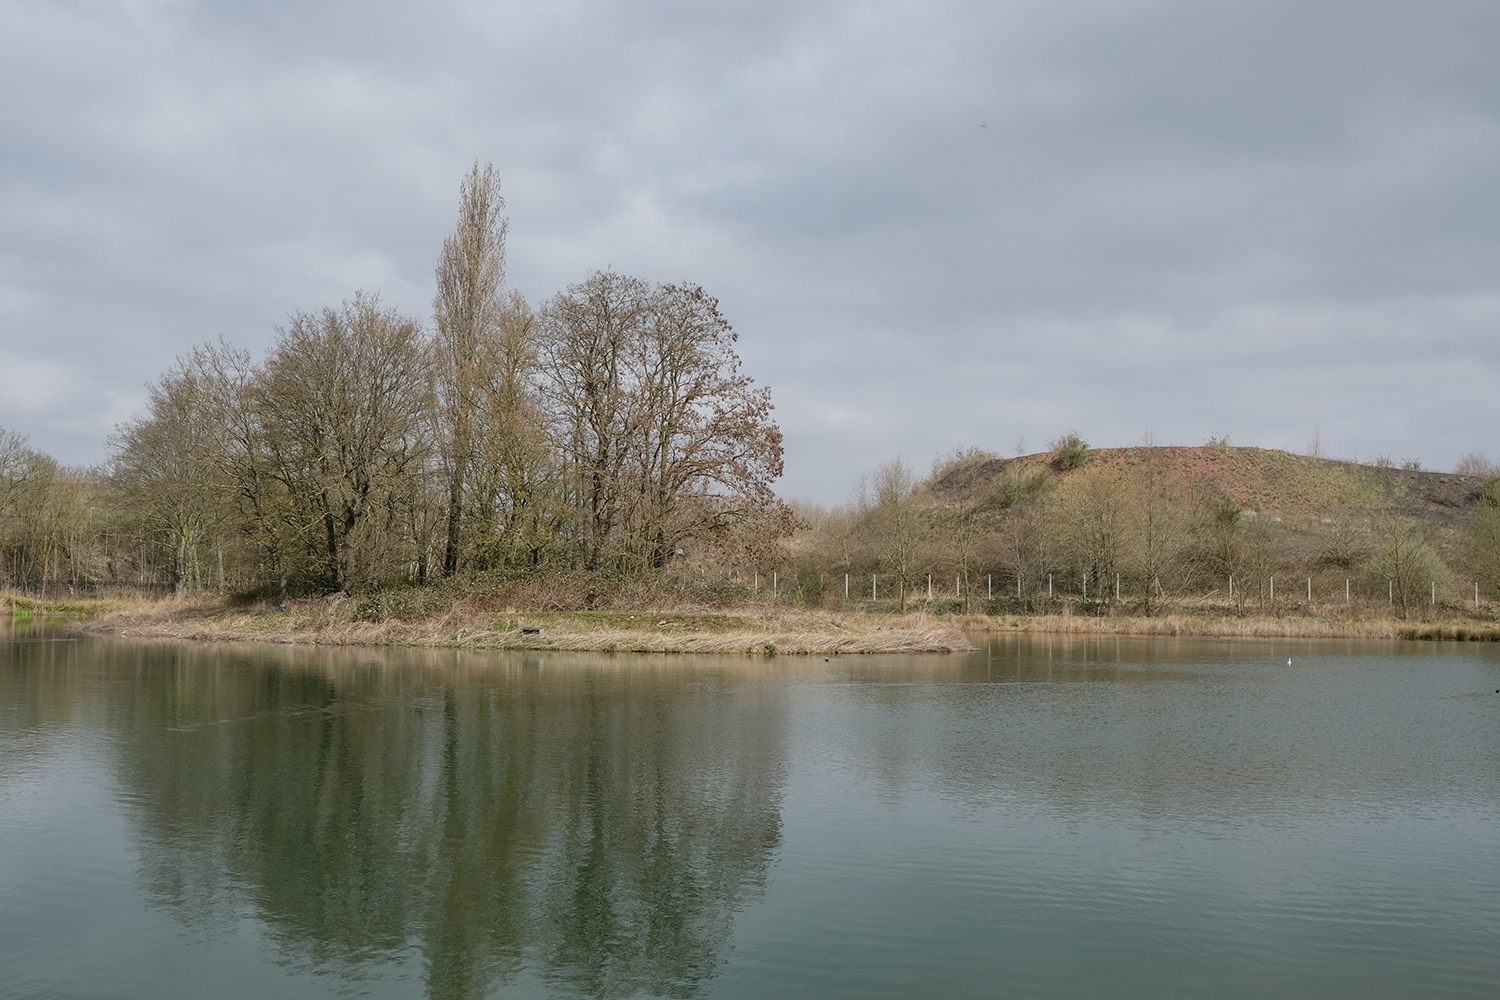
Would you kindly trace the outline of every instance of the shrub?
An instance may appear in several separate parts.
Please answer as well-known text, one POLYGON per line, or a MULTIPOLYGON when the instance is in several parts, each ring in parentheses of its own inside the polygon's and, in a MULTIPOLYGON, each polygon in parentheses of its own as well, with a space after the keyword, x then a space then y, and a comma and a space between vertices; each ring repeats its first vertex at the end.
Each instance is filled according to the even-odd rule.
POLYGON ((1079 468, 1088 461, 1089 445, 1076 431, 1070 431, 1048 443, 1053 455, 1052 464, 1060 472, 1079 468))
POLYGON ((822 598, 826 588, 824 575, 815 562, 808 560, 799 567, 796 574, 793 598, 801 604, 817 604, 822 598))
POLYGON ((1500 475, 1500 467, 1483 456, 1471 453, 1463 455, 1455 467, 1455 474, 1484 477, 1492 477, 1500 475))

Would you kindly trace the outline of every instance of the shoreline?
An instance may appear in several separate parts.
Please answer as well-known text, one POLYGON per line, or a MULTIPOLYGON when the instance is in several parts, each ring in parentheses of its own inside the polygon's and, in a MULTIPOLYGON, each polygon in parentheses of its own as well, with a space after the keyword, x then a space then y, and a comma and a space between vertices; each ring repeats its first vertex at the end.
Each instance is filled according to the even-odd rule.
POLYGON ((921 611, 897 615, 764 608, 665 610, 532 611, 456 606, 421 617, 361 620, 355 603, 346 598, 298 600, 277 611, 231 607, 218 600, 133 602, 111 601, 28 602, 26 609, 10 601, 15 618, 64 616, 76 619, 79 630, 92 634, 208 642, 265 642, 278 644, 592 652, 713 653, 757 656, 963 652, 975 650, 971 636, 1017 634, 1173 636, 1232 638, 1330 638, 1387 640, 1500 641, 1500 623, 1452 619, 1415 622, 1384 618, 1236 617, 1172 614, 1150 617, 932 615, 921 611))
POLYGON ((1196 636, 1220 638, 1313 638, 1500 642, 1500 623, 1456 619, 1409 621, 1394 619, 1343 619, 1300 617, 1225 617, 1166 614, 1156 617, 1095 617, 1064 615, 1024 616, 964 616, 958 619, 965 631, 1009 634, 1074 634, 1157 636, 1196 636))
POLYGON ((211 605, 164 602, 151 606, 110 610, 78 624, 83 632, 116 636, 214 642, 262 642, 297 645, 524 650, 570 652, 712 653, 762 656, 972 652, 976 648, 955 621, 919 614, 900 616, 838 616, 820 612, 685 613, 678 611, 610 611, 480 612, 458 608, 417 620, 360 621, 342 613, 337 602, 296 602, 283 611, 243 611, 211 605))

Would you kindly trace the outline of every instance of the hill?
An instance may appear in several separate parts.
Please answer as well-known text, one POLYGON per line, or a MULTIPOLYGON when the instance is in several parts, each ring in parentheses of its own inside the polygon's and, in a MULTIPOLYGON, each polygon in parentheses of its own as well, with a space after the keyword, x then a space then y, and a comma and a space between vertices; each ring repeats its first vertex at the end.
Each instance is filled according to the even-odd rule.
MULTIPOLYGON (((1139 479, 1149 475, 1167 490, 1186 499, 1206 501, 1221 497, 1235 501, 1248 512, 1308 526, 1339 515, 1362 518, 1390 511, 1419 521, 1445 549, 1454 546, 1490 480, 1485 477, 1368 464, 1293 454, 1282 450, 1230 446, 1142 447, 1089 450, 1086 466, 1054 473, 1061 482, 1091 466, 1113 466, 1139 479)), ((1003 478, 1016 476, 1017 465, 1029 473, 1051 468, 1054 456, 1051 452, 1006 459, 961 463, 939 471, 927 484, 935 500, 945 502, 993 489, 1003 478)))
POLYGON ((895 596, 898 606, 960 607, 995 614, 1161 615, 1178 611, 1246 616, 1423 617, 1443 611, 1488 617, 1500 592, 1500 522, 1500 497, 1490 477, 1357 463, 1252 447, 1138 447, 1090 450, 1077 439, 1055 451, 1003 459, 979 451, 960 454, 917 483, 899 461, 881 467, 864 499, 827 515, 790 546, 801 592, 816 601, 836 579, 841 597, 845 578, 863 580, 864 595, 895 596), (1484 523, 1494 539, 1481 540, 1484 523))

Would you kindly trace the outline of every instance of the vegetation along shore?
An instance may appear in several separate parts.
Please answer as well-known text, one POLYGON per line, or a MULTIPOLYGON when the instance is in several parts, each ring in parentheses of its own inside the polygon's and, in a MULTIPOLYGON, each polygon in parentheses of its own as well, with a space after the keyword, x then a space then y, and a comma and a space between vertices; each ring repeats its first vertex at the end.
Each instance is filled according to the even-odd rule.
POLYGON ((1070 606, 1055 614, 1024 615, 873 611, 831 611, 759 604, 717 609, 682 603, 650 610, 525 610, 489 607, 466 600, 456 605, 432 605, 431 594, 390 595, 386 602, 337 596, 295 600, 285 607, 251 607, 214 598, 77 599, 42 602, 13 593, 0 598, 15 618, 62 617, 93 634, 194 641, 529 650, 782 655, 833 655, 968 651, 985 634, 1070 634, 1271 638, 1278 637, 1500 641, 1500 624, 1467 617, 1407 622, 1392 618, 1235 616, 1229 607, 1148 617, 1073 614, 1070 606))
POLYGON ((657 284, 603 270, 535 304, 503 286, 508 224, 494 171, 476 165, 460 186, 458 222, 438 254, 431 320, 404 315, 363 290, 338 306, 291 316, 262 358, 220 342, 194 347, 149 388, 146 412, 116 428, 106 465, 69 469, 0 429, 0 582, 16 615, 78 605, 94 630, 188 638, 603 649, 815 653, 964 649, 974 629, 1162 634, 1494 637, 1500 616, 1500 467, 1471 454, 1449 473, 1381 455, 1343 460, 1324 455, 1315 435, 1304 454, 1230 444, 1093 448, 1078 432, 1063 432, 1041 452, 962 450, 938 459, 924 475, 896 456, 853 486, 846 502, 830 508, 777 495, 784 446, 769 392, 741 369, 736 333, 712 296, 695 284, 657 284))

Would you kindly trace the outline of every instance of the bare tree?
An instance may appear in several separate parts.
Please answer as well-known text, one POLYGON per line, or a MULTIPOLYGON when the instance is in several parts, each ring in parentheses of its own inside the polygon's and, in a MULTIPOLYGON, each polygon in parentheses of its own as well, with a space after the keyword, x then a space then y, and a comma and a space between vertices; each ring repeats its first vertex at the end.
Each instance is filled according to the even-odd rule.
POLYGON ((629 387, 626 382, 626 355, 646 320, 650 290, 642 281, 608 272, 599 272, 555 297, 542 314, 541 363, 545 374, 544 391, 555 406, 569 492, 583 519, 579 534, 585 565, 597 569, 602 563, 618 525, 621 480, 625 457, 625 436, 630 417, 629 387))
POLYGON ((1145 614, 1149 616, 1159 613, 1166 604, 1168 590, 1171 586, 1169 572, 1186 558, 1190 536, 1187 505, 1171 486, 1159 467, 1157 450, 1152 448, 1145 457, 1144 467, 1139 475, 1137 528, 1138 532, 1138 566, 1145 614), (1160 581, 1165 577, 1169 580, 1165 586, 1160 581))
POLYGON ((141 531, 162 541, 170 554, 173 586, 178 597, 202 585, 200 550, 209 526, 217 521, 222 493, 217 476, 220 442, 216 436, 204 371, 188 359, 180 362, 148 390, 148 416, 120 425, 112 442, 115 453, 111 475, 125 510, 130 512, 141 531))
POLYGON ((0 520, 13 513, 22 495, 35 476, 35 455, 26 445, 26 438, 0 428, 0 520))
POLYGON ((1242 568, 1245 551, 1242 505, 1231 497, 1221 495, 1204 498, 1199 509, 1196 530, 1200 556, 1234 602, 1237 609, 1242 610, 1246 597, 1245 580, 1242 568), (1239 590, 1233 590, 1228 581, 1237 577, 1239 581, 1239 590))
POLYGON ((771 393, 740 371, 740 359, 732 348, 738 337, 719 311, 718 302, 695 285, 669 285, 654 289, 638 336, 629 343, 625 358, 630 380, 628 417, 624 434, 626 491, 623 499, 630 555, 641 568, 660 568, 683 539, 708 537, 756 511, 780 507, 771 485, 782 473, 782 433, 771 418, 771 393))
POLYGON ((720 312, 717 301, 694 285, 652 287, 632 278, 601 271, 556 297, 541 314, 541 390, 551 404, 566 467, 567 490, 582 518, 580 537, 586 566, 597 569, 608 555, 633 571, 662 567, 683 540, 721 535, 745 519, 789 523, 789 516, 769 485, 782 471, 781 432, 772 420, 770 394, 742 373, 733 345, 738 338, 720 312))
POLYGON ((1446 592, 1451 584, 1451 574, 1438 556, 1425 541, 1421 525, 1414 520, 1390 512, 1375 523, 1374 555, 1367 567, 1372 583, 1387 582, 1389 598, 1402 618, 1407 618, 1429 590, 1446 592))
POLYGON ((470 515, 475 556, 481 566, 505 565, 523 561, 534 566, 554 543, 558 527, 565 518, 559 506, 561 483, 551 441, 545 402, 538 384, 539 329, 534 314, 519 293, 512 292, 504 301, 497 335, 481 342, 475 398, 470 515))
POLYGON ((1467 540, 1468 558, 1469 567, 1479 582, 1483 584, 1491 599, 1500 594, 1500 479, 1495 479, 1486 487, 1471 514, 1467 540))
POLYGON ((25 437, 0 429, 0 543, 4 550, 7 576, 18 585, 38 580, 44 588, 58 542, 54 515, 53 492, 61 470, 54 460, 27 447, 25 437))
POLYGON ((359 294, 339 310, 326 309, 319 315, 295 314, 261 371, 255 399, 265 431, 270 471, 290 495, 293 533, 316 555, 314 577, 329 590, 340 590, 377 569, 406 507, 418 501, 429 443, 424 432, 430 399, 430 379, 425 348, 418 323, 380 305, 376 297, 359 294), (350 545, 363 532, 364 546, 350 545))
POLYGON ((1132 480, 1121 469, 1108 465, 1095 465, 1079 471, 1062 483, 1053 498, 1053 520, 1062 533, 1063 543, 1072 554, 1078 569, 1092 583, 1094 596, 1104 597, 1104 588, 1126 564, 1129 546, 1136 532, 1138 501, 1132 480))
POLYGON ((454 234, 445 240, 437 269, 437 293, 434 299, 439 397, 448 490, 447 536, 443 565, 444 573, 452 574, 458 567, 466 482, 475 458, 474 416, 480 407, 479 390, 486 381, 481 366, 502 325, 506 304, 501 295, 505 264, 505 246, 508 227, 498 175, 488 163, 482 170, 477 161, 461 184, 458 220, 454 234))
POLYGON ((905 606, 904 585, 911 573, 913 560, 922 537, 921 517, 914 501, 916 483, 910 468, 901 456, 897 455, 878 469, 873 479, 874 507, 872 512, 883 558, 898 577, 899 608, 904 612, 905 606))
POLYGON ((1019 611, 1033 611, 1047 607, 1047 576, 1059 568, 1060 558, 1058 533, 1049 521, 1057 513, 1054 507, 1044 503, 1034 503, 1011 509, 1003 522, 1005 551, 1019 592, 1019 611))

